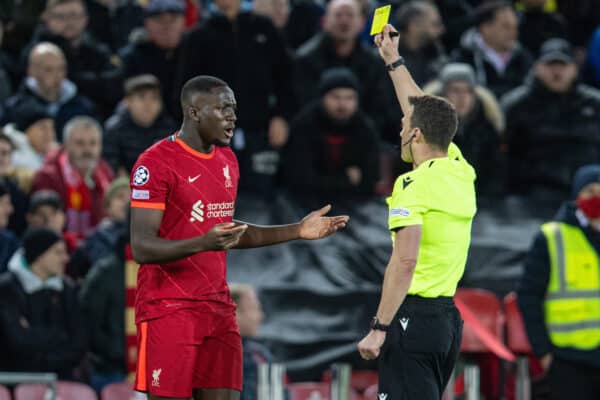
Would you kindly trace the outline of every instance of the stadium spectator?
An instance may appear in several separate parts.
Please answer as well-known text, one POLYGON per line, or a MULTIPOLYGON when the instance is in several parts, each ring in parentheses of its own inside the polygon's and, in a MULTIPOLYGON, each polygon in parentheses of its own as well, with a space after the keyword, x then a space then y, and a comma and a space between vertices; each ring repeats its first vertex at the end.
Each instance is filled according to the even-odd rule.
POLYGON ((104 205, 106 212, 106 216, 94 230, 90 234, 86 239, 82 249, 86 258, 90 265, 113 252, 118 238, 118 234, 125 228, 127 222, 127 211, 129 207, 130 190, 129 185, 129 177, 120 177, 112 182, 105 194, 104 205))
POLYGON ((505 165, 504 156, 501 152, 501 135, 504 131, 504 115, 496 98, 489 90, 476 84, 474 71, 468 64, 458 63, 449 63, 442 70, 438 79, 423 89, 426 93, 440 95, 448 99, 455 107, 459 121, 457 132, 453 140, 460 148, 464 157, 475 169, 477 174, 476 187, 478 197, 495 197, 504 193, 505 189, 504 185, 505 165))
MULTIPOLYGON (((4 29, 2 28, 4 27, 2 19, 0 19, 0 103, 4 102, 12 93, 12 85, 11 78, 8 67, 9 61, 8 55, 5 54, 1 48, 3 36, 4 29)), ((0 116, 1 118, 1 111, 0 116)))
POLYGON ((15 121, 15 112, 16 108, 38 106, 46 108, 54 118, 58 140, 62 142, 62 130, 67 121, 78 115, 92 115, 94 108, 90 100, 79 95, 77 87, 74 83, 66 78, 67 65, 63 52, 54 44, 44 42, 35 45, 30 52, 27 75, 17 93, 5 102, 5 122, 15 121))
POLYGON ((461 47, 455 50, 452 55, 455 62, 468 63, 474 68, 478 84, 487 87, 498 97, 523 83, 524 78, 528 73, 532 63, 531 55, 518 41, 518 19, 515 11, 509 3, 501 0, 482 4, 476 13, 478 22, 477 27, 466 32, 461 40, 461 47))
POLYGON ((600 337, 598 323, 600 319, 600 309, 597 305, 600 301, 600 242, 600 163, 579 168, 573 179, 572 200, 564 204, 553 221, 542 225, 541 230, 536 236, 525 263, 525 271, 518 290, 518 302, 521 309, 530 343, 536 356, 540 358, 547 375, 551 400, 562 400, 566 399, 591 400, 600 398, 600 337))
POLYGON ((237 112, 236 131, 232 145, 238 156, 241 174, 241 189, 260 193, 268 191, 273 183, 273 177, 279 166, 279 149, 288 141, 288 122, 295 110, 295 103, 291 83, 293 65, 291 55, 287 52, 283 39, 269 19, 255 13, 242 9, 241 0, 215 0, 218 11, 197 28, 192 30, 185 40, 182 67, 181 83, 197 75, 212 75, 227 81, 236 95, 236 100, 240 106, 237 112))
POLYGON ((125 89, 126 95, 123 104, 111 118, 106 121, 103 142, 103 157, 117 174, 129 176, 133 165, 141 153, 157 141, 173 133, 177 128, 176 123, 165 112, 158 79, 151 75, 141 75, 128 79, 125 83, 125 89))
POLYGON ((88 30, 95 39, 108 46, 113 53, 128 44, 129 36, 134 29, 143 26, 143 8, 138 1, 132 0, 86 0, 86 7, 89 17, 88 26, 88 30))
POLYGON ((318 83, 323 72, 327 69, 335 67, 348 67, 363 85, 360 95, 360 102, 363 106, 365 111, 372 119, 383 138, 396 144, 399 129, 401 125, 401 115, 388 106, 392 101, 393 90, 382 66, 371 49, 360 43, 359 38, 364 22, 359 3, 355 0, 333 0, 328 5, 324 21, 323 32, 318 33, 306 43, 298 49, 296 71, 294 79, 295 91, 301 105, 319 97, 318 83))
POLYGON ((8 223, 8 229, 20 236, 26 228, 25 219, 25 215, 28 205, 28 199, 27 194, 31 179, 31 176, 14 168, 12 164, 12 154, 14 150, 14 145, 11 139, 6 135, 0 131, 0 181, 7 186, 13 208, 13 211, 8 223))
POLYGON ((539 57, 534 67, 534 76, 524 85, 507 94, 502 100, 507 122, 506 138, 508 145, 509 167, 509 188, 512 192, 522 194, 535 194, 541 198, 555 197, 562 200, 568 195, 572 178, 576 170, 583 165, 596 162, 600 159, 600 92, 577 82, 578 67, 575 63, 570 45, 562 39, 551 39, 542 46, 539 57))
POLYGON ((13 111, 14 115, 15 123, 6 125, 3 132, 9 136, 15 146, 15 149, 12 155, 12 163, 13 167, 29 171, 32 173, 38 170, 43 164, 45 158, 48 153, 57 146, 56 139, 56 134, 52 117, 46 108, 35 104, 24 104, 13 111))
MULTIPOLYGON (((185 28, 185 5, 183 0, 150 0, 144 10, 144 29, 136 35, 132 35, 131 43, 120 51, 124 77, 125 79, 144 74, 151 74, 157 77, 161 83, 163 100, 167 110, 173 118, 180 119, 180 110, 178 104, 177 88, 175 88, 176 76, 181 61, 181 43, 185 28)), ((193 50, 194 53, 199 52, 198 48, 193 50)))
POLYGON ((324 11, 322 3, 310 0, 291 0, 291 9, 285 26, 283 32, 287 45, 293 49, 297 49, 308 40, 321 30, 321 22, 324 11))
POLYGON ((255 340, 262 321, 264 317, 259 299, 255 290, 252 286, 244 284, 234 283, 230 285, 231 298, 236 305, 236 317, 240 333, 242 337, 243 357, 243 385, 240 400, 258 400, 258 368, 261 363, 270 363, 273 357, 268 349, 255 340))
POLYGON ((290 142, 285 151, 283 174, 291 190, 297 190, 304 194, 310 193, 323 197, 328 197, 334 194, 342 195, 355 194, 373 194, 379 171, 378 155, 379 145, 378 135, 372 122, 359 107, 359 84, 355 75, 347 68, 332 68, 324 73, 319 85, 321 98, 313 101, 303 108, 292 123, 290 142))
POLYGON ((26 60, 32 47, 37 43, 48 42, 56 44, 64 53, 68 66, 67 77, 74 82, 82 94, 93 100, 99 113, 104 117, 108 116, 121 96, 121 82, 120 71, 107 46, 96 41, 86 30, 89 21, 84 0, 48 0, 40 23, 29 45, 24 49, 22 59, 26 60))
POLYGON ((548 12, 544 9, 549 0, 521 0, 518 5, 519 13, 519 39, 523 46, 529 50, 531 54, 537 55, 542 44, 547 40, 553 38, 566 38, 567 32, 566 20, 559 14, 555 12, 548 12))
POLYGON ((461 35, 473 25, 473 5, 466 1, 444 0, 439 0, 435 2, 441 16, 445 30, 442 40, 446 49, 451 50, 459 46, 461 35))
POLYGON ((110 253, 94 262, 81 287, 80 296, 81 305, 90 342, 90 348, 92 368, 90 379, 91 386, 98 392, 107 384, 126 380, 126 358, 125 327, 126 319, 125 298, 126 294, 125 247, 129 242, 129 229, 126 225, 124 230, 115 233, 115 245, 110 253))
POLYGON ((70 255, 77 244, 77 237, 69 232, 64 232, 66 221, 66 216, 60 196, 57 192, 50 190, 39 190, 32 194, 29 203, 29 207, 26 215, 26 219, 28 228, 45 228, 50 229, 58 234, 62 235, 70 255))
POLYGON ((85 330, 82 321, 75 287, 62 275, 68 258, 65 244, 60 235, 49 229, 42 228, 29 231, 24 235, 22 247, 10 260, 9 271, 0 276, 0 342, 3 352, 0 362, 0 371, 49 372, 56 372, 60 379, 75 379, 75 370, 81 362, 86 348, 85 330))
POLYGON ((274 26, 282 33, 287 24, 290 14, 290 0, 253 0, 253 11, 257 14, 269 18, 274 26))
POLYGON ((34 192, 43 189, 53 190, 60 194, 62 202, 65 206, 67 219, 66 231, 77 235, 80 239, 85 237, 104 217, 104 207, 103 203, 104 195, 113 177, 112 171, 109 165, 101 159, 101 128, 96 121, 89 117, 83 116, 72 119, 65 128, 64 146, 53 154, 49 155, 43 167, 35 175, 32 189, 34 192))
MULTIPOLYGON (((0 180, 0 272, 6 271, 8 262, 19 246, 19 242, 14 233, 7 229, 9 218, 13 211, 13 207, 11 201, 9 189, 3 180, 0 180)), ((0 148, 0 152, 2 152, 3 148, 0 148)))
POLYGON ((441 68, 446 61, 446 57, 440 39, 444 31, 444 26, 437 8, 434 4, 423 0, 414 0, 401 6, 396 15, 396 25, 400 33, 399 50, 405 61, 407 68, 413 72, 413 78, 418 85, 422 85, 437 77, 441 68))

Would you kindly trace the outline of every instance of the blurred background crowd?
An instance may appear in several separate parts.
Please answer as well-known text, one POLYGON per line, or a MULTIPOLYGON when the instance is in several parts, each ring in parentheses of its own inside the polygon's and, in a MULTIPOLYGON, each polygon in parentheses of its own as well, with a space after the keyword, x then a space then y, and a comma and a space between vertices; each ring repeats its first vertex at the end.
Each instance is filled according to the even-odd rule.
MULTIPOLYGON (((236 94, 239 115, 232 146, 240 161, 242 198, 256 201, 268 208, 283 191, 325 202, 340 198, 357 202, 377 202, 390 191, 396 176, 410 168, 398 159, 402 115, 386 71, 368 34, 374 8, 389 2, 376 0, 171 0, 22 0, 0 2, 0 272, 7 272, 0 277, 0 347, 11 350, 0 357, 0 370, 56 371, 62 379, 82 380, 99 390, 107 383, 124 379, 135 364, 135 328, 132 323, 130 290, 135 289, 135 274, 128 248, 129 171, 142 150, 177 130, 182 118, 178 94, 184 82, 195 75, 213 75, 226 80, 236 94)), ((553 209, 539 218, 550 220, 557 205, 577 197, 572 188, 575 172, 583 166, 600 162, 600 8, 594 0, 529 0, 507 1, 450 0, 392 0, 391 22, 400 32, 400 52, 417 83, 427 92, 448 98, 459 114, 459 129, 454 139, 478 174, 476 185, 481 209, 514 198, 524 199, 525 210, 553 209)), ((253 307, 247 336, 255 336, 262 317, 255 292, 243 285, 241 297, 253 307)), ((385 215, 364 223, 385 226, 385 215)), ((271 357, 267 348, 259 348, 265 360, 271 357)), ((250 209, 245 219, 254 220, 250 209)))

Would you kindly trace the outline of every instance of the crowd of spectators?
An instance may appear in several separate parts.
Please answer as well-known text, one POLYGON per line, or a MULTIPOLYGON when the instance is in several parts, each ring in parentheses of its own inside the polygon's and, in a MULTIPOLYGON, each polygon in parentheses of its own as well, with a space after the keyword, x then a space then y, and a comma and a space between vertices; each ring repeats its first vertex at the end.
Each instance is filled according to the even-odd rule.
MULTIPOLYGON (((368 33, 374 8, 385 3, 374 0, 235 0, 24 0, 0 4, 0 273, 0 342, 13 353, 0 359, 0 369, 32 371, 52 370, 69 379, 92 379, 96 388, 127 375, 124 341, 111 342, 106 335, 124 335, 123 306, 124 284, 121 268, 126 258, 130 168, 143 150, 176 131, 181 120, 178 94, 185 80, 197 75, 213 75, 225 80, 234 90, 239 108, 232 146, 240 161, 241 192, 268 198, 279 188, 320 197, 385 195, 391 188, 394 177, 410 168, 397 161, 402 115, 385 68, 377 56, 368 33)), ((456 142, 478 173, 477 188, 479 197, 495 199, 515 195, 539 199, 567 200, 575 171, 583 165, 600 162, 600 11, 593 0, 460 0, 394 0, 391 21, 400 31, 400 52, 418 84, 427 92, 448 98, 460 115, 456 142)))

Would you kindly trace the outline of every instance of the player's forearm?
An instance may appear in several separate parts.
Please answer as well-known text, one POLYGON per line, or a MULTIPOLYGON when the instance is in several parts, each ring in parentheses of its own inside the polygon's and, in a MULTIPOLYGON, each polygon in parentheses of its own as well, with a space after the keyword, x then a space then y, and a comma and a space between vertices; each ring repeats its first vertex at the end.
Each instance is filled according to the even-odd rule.
POLYGON ((249 226, 235 247, 237 249, 252 248, 265 246, 282 243, 298 239, 300 238, 299 231, 300 223, 286 225, 272 226, 261 226, 244 223, 249 226))
MULTIPOLYGON (((406 67, 403 65, 389 72, 390 77, 393 83, 396 95, 401 106, 403 113, 406 114, 408 109, 410 108, 409 97, 422 96, 425 94, 418 85, 414 81, 410 73, 406 67)), ((390 62, 396 61, 395 59, 390 62)))
POLYGON ((384 277, 381 300, 376 315, 379 321, 384 324, 390 324, 405 298, 411 283, 414 273, 416 262, 407 260, 399 263, 390 262, 386 270, 384 277))
POLYGON ((131 245, 133 256, 136 262, 143 264, 153 264, 174 262, 191 256, 203 250, 202 245, 202 236, 179 240, 171 240, 158 237, 142 237, 136 238, 132 231, 131 245))

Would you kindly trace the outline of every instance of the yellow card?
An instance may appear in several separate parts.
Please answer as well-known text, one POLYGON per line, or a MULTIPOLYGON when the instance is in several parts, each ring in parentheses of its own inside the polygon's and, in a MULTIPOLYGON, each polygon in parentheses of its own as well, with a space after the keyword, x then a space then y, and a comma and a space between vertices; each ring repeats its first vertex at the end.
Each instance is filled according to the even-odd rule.
POLYGON ((391 5, 386 5, 375 9, 371 28, 370 35, 375 35, 381 33, 383 29, 388 22, 391 10, 391 5))

